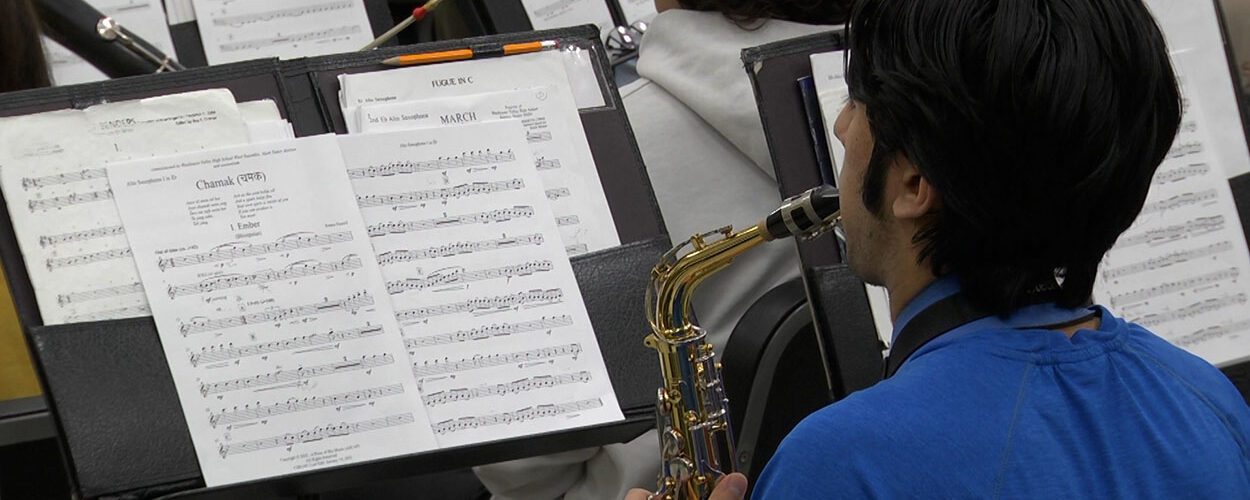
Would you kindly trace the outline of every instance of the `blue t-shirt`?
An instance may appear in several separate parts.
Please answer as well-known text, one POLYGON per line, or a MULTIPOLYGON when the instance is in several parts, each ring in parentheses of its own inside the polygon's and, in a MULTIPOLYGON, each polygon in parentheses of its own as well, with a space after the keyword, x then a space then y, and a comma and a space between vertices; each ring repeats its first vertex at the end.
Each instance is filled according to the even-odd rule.
MULTIPOLYGON (((918 349, 893 377, 814 413, 800 423, 782 443, 753 489, 755 499, 859 498, 1250 498, 1250 409, 1226 377, 1208 363, 1173 346, 1143 328, 1116 317, 1100 306, 1101 324, 1097 330, 1079 330, 1070 340, 1061 332, 1028 327, 1057 324, 1088 314, 1089 310, 1066 310, 1052 304, 1024 307, 1006 318, 990 317, 961 326, 918 349)), ((945 277, 924 290, 899 316, 895 331, 927 306, 958 291, 957 280, 945 277)))

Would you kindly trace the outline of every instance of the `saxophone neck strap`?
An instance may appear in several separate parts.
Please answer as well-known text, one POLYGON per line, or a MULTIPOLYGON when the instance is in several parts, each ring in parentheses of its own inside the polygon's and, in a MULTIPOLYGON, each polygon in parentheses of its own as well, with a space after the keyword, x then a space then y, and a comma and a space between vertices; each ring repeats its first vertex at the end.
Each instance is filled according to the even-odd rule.
MULTIPOLYGON (((904 325, 895 339, 885 363, 883 379, 891 377, 918 350, 931 341, 959 327, 994 315, 994 313, 973 303, 962 293, 955 293, 938 301, 924 309, 904 325)), ((1052 302, 1058 298, 1058 288, 1030 294, 1024 305, 1032 305, 1052 302)), ((1035 327, 1053 329, 1079 323, 1091 317, 1097 313, 1091 312, 1084 316, 1059 324, 1035 327)))

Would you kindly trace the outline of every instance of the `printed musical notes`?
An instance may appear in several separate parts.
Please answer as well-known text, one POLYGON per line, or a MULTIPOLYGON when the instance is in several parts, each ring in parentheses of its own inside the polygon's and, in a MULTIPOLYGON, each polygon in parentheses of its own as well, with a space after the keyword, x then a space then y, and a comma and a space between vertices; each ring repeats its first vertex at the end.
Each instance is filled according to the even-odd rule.
POLYGON ((467 388, 457 388, 426 394, 422 399, 428 406, 435 406, 452 402, 465 401, 492 396, 497 396, 520 393, 537 389, 548 388, 564 385, 589 382, 593 377, 587 370, 574 373, 528 377, 505 383, 490 384, 467 388))
POLYGON ((349 177, 356 179, 374 177, 387 177, 397 175, 465 168, 482 167, 515 161, 515 155, 510 151, 497 153, 487 150, 485 151, 465 153, 451 157, 418 162, 404 161, 397 161, 386 164, 353 169, 349 170, 349 177))
POLYGON ((91 253, 90 254, 56 258, 49 258, 46 262, 46 267, 50 271, 68 267, 75 267, 110 260, 126 259, 132 257, 132 251, 128 248, 123 248, 91 253))
POLYGON ((337 232, 329 234, 298 234, 286 235, 274 242, 261 244, 237 243, 222 245, 207 252, 184 255, 174 258, 163 258, 159 260, 158 266, 162 271, 168 268, 210 263, 282 252, 288 252, 294 250, 335 244, 351 240, 352 236, 350 232, 337 232))
POLYGON ((484 224, 506 222, 516 219, 534 217, 534 207, 524 206, 513 207, 453 216, 443 216, 431 219, 412 221, 390 221, 369 225, 368 232, 371 237, 380 237, 388 235, 395 235, 426 230, 470 224, 484 224))
POLYGON ((415 191, 383 195, 370 195, 358 196, 358 202, 361 208, 365 208, 395 205, 404 205, 433 200, 439 200, 445 203, 452 199, 480 195, 484 195, 511 190, 519 190, 526 187, 521 179, 510 179, 501 181, 468 183, 449 188, 415 191))
POLYGON ((197 283, 168 286, 166 291, 171 299, 181 296, 201 294, 241 287, 320 275, 333 274, 348 270, 357 270, 362 268, 362 260, 357 255, 348 255, 337 261, 329 262, 307 261, 295 262, 280 270, 267 269, 256 273, 239 275, 228 275, 206 279, 197 283))
POLYGON ((209 415, 209 423, 214 428, 220 425, 227 425, 302 411, 331 407, 357 404, 390 396, 404 394, 404 387, 400 383, 385 386, 358 390, 323 396, 312 396, 298 399, 291 398, 284 402, 246 404, 209 415))
POLYGON ((21 179, 21 184, 25 189, 46 187, 79 182, 94 179, 101 179, 106 177, 106 170, 102 168, 93 168, 78 171, 35 177, 25 177, 21 179))
POLYGON ((109 166, 109 178, 161 340, 207 484, 223 484, 434 449, 438 444, 421 401, 407 351, 335 137, 317 136, 184 154, 109 166))
MULTIPOLYGON (((520 120, 525 129, 526 141, 533 156, 542 185, 548 192, 553 213, 564 222, 559 225, 559 233, 567 248, 585 248, 587 252, 619 245, 614 222, 573 100, 554 86, 544 85, 531 88, 436 99, 413 100, 370 105, 360 108, 358 117, 345 112, 351 131, 359 118, 361 130, 366 132, 389 131, 442 126, 442 117, 471 115, 481 120, 520 120)), ((444 166, 446 159, 436 158, 421 166, 409 161, 396 161, 400 165, 418 165, 406 171, 455 168, 459 165, 444 166)), ((377 163, 351 171, 353 178, 365 171, 387 174, 397 169, 389 163, 377 163)))
POLYGON ((434 431, 439 434, 443 434, 488 426, 510 424, 528 421, 539 418, 556 416, 603 407, 602 399, 596 398, 557 404, 543 404, 514 411, 478 416, 461 417, 453 420, 446 420, 434 424, 434 431))
POLYGON ((193 0, 198 25, 208 63, 214 65, 270 57, 291 58, 357 51, 374 38, 363 2, 348 0, 325 0, 309 2, 302 0, 268 0, 264 2, 241 2, 229 0, 193 0))
POLYGON ((272 448, 292 446, 296 444, 318 442, 326 439, 340 437, 399 426, 411 424, 417 421, 411 413, 400 414, 350 423, 332 424, 313 428, 295 433, 288 433, 277 436, 250 441, 222 445, 218 450, 223 459, 236 454, 255 452, 272 448))
POLYGON ((213 363, 247 357, 333 344, 349 340, 360 339, 385 333, 384 326, 367 326, 337 331, 333 330, 326 333, 316 333, 284 340, 235 347, 232 343, 200 348, 200 352, 191 354, 190 359, 192 365, 197 366, 201 363, 213 363))
POLYGON ((33 213, 35 212, 52 210, 101 201, 110 200, 114 197, 110 189, 80 193, 76 193, 44 199, 33 199, 28 202, 29 211, 33 213))
MULTIPOLYGON (((505 427, 482 425, 436 435, 441 446, 451 446, 610 421, 620 415, 566 250, 562 229, 586 225, 581 211, 556 216, 544 190, 551 189, 540 175, 527 141, 539 132, 514 121, 496 121, 453 128, 432 128, 342 136, 341 141, 350 174, 400 324, 421 401, 434 394, 462 394, 467 379, 495 393, 493 398, 437 396, 439 404, 426 407, 431 421, 454 421, 499 413, 498 408, 548 408, 594 398, 605 402, 602 406, 564 414, 539 412, 505 427), (459 168, 465 151, 510 152, 506 158, 488 157, 491 168, 459 168), (481 189, 471 196, 454 196, 469 186, 506 186, 510 189, 481 189), (588 373, 584 383, 563 383, 568 374, 588 373), (439 203, 413 205, 413 201, 435 200, 439 203)), ((566 184, 556 189, 570 197, 577 193, 574 185, 566 184)), ((551 145, 559 135, 552 130, 552 140, 540 144, 551 145)))
POLYGON ((39 238, 39 243, 41 247, 46 247, 110 237, 124 235, 124 230, 122 226, 121 225, 111 226, 51 235, 41 235, 39 238))
POLYGON ((253 324, 279 322, 285 320, 329 313, 339 311, 344 311, 354 315, 358 310, 374 305, 373 296, 367 291, 362 291, 340 300, 323 300, 319 302, 292 307, 258 312, 236 316, 214 319, 197 317, 179 325, 179 330, 183 336, 188 335, 253 324))
POLYGON ((1103 259, 1095 286, 1095 299, 1128 320, 1133 321, 1217 365, 1234 362, 1250 356, 1250 309, 1246 306, 1250 291, 1250 262, 1244 234, 1224 171, 1228 167, 1214 151, 1209 122, 1204 120, 1201 107, 1183 87, 1187 100, 1182 125, 1174 144, 1156 173, 1141 214, 1103 259))
POLYGON ((467 271, 461 267, 450 268, 436 271, 426 276, 417 278, 407 278, 401 281, 393 281, 387 283, 388 292, 393 295, 415 290, 422 290, 450 285, 456 285, 487 280, 500 279, 508 279, 550 271, 553 267, 551 260, 537 260, 520 264, 503 266, 473 271, 467 271))
POLYGON ((546 241, 541 233, 535 233, 512 237, 506 237, 475 241, 463 241, 445 244, 422 249, 410 250, 403 249, 385 252, 377 256, 381 265, 387 265, 443 257, 474 254, 494 250, 506 249, 529 245, 539 246, 546 241))
POLYGON ((131 283, 131 284, 93 289, 89 290, 58 295, 57 302, 62 305, 101 300, 115 297, 143 292, 143 287, 141 283, 131 283))
POLYGON ((529 321, 509 323, 500 323, 447 333, 424 336, 415 336, 405 339, 405 345, 411 349, 458 342, 464 342, 480 340, 529 332, 550 332, 557 328, 574 325, 573 318, 566 315, 529 321))
POLYGON ((388 354, 364 357, 356 360, 347 360, 327 364, 308 367, 301 367, 294 370, 280 370, 268 373, 211 383, 204 383, 200 385, 200 392, 203 396, 239 390, 262 388, 269 386, 304 380, 317 377, 350 371, 368 370, 373 368, 390 364, 394 362, 394 358, 388 354))

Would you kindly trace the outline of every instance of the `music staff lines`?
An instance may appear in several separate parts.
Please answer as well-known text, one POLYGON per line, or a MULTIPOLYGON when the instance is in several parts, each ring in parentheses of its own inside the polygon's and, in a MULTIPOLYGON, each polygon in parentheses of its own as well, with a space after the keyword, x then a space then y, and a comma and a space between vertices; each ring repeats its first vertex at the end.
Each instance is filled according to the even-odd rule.
POLYGON ((504 396, 572 384, 589 382, 593 378, 590 372, 586 371, 553 375, 546 375, 522 378, 508 383, 486 384, 470 388, 457 388, 440 391, 421 396, 423 401, 427 406, 437 406, 455 402, 467 401, 492 396, 504 396))
POLYGON ((1113 279, 1167 267, 1172 265, 1227 252, 1233 251, 1233 243, 1226 241, 1216 243, 1198 248, 1172 252, 1165 255, 1126 265, 1107 269, 1103 273, 1104 279, 1113 279))
POLYGON ((45 265, 49 271, 69 267, 74 267, 108 261, 126 259, 133 255, 131 248, 124 248, 122 249, 114 249, 86 254, 67 257, 50 258, 46 259, 45 265))
POLYGON ((501 163, 507 163, 517 160, 513 151, 497 152, 487 150, 477 152, 465 153, 459 156, 417 162, 405 161, 394 162, 384 165, 378 165, 352 169, 348 170, 349 178, 358 179, 393 176, 397 175, 443 171, 464 168, 475 168, 495 165, 501 163))
POLYGON ((73 206, 83 204, 113 199, 113 194, 110 188, 105 190, 82 193, 76 193, 68 195, 43 199, 29 200, 28 205, 30 212, 45 211, 73 206))
POLYGON ((565 216, 560 216, 556 218, 557 226, 569 226, 576 225, 580 224, 580 220, 579 216, 575 215, 569 215, 565 216))
POLYGON ((180 331, 183 336, 254 324, 266 323, 323 314, 338 311, 353 313, 361 309, 374 305, 374 298, 367 292, 359 292, 349 297, 338 300, 328 300, 294 307, 214 319, 202 318, 194 318, 189 322, 185 322, 180 325, 180 331))
POLYGON ((24 189, 37 188, 74 183, 95 179, 106 178, 107 174, 106 170, 102 168, 96 168, 94 169, 86 169, 78 171, 30 178, 26 177, 22 178, 21 183, 24 189))
POLYGON ((403 387, 400 383, 379 387, 352 391, 331 395, 306 397, 301 399, 291 398, 286 401, 262 405, 258 402, 255 406, 245 405, 241 408, 236 406, 232 409, 210 414, 209 419, 210 425, 215 428, 219 425, 227 425, 281 415, 329 407, 367 402, 404 393, 403 387))
POLYGON ((1225 217, 1217 215, 1217 216, 1196 218, 1181 224, 1176 224, 1161 228, 1147 230, 1147 231, 1122 238, 1118 243, 1118 248, 1125 248, 1142 244, 1156 245, 1188 237, 1196 236, 1222 230, 1225 224, 1225 217))
POLYGON ((226 43, 219 45, 221 52, 231 52, 268 47, 276 45, 305 41, 327 39, 347 35, 352 35, 360 33, 362 27, 355 25, 298 33, 290 35, 281 35, 269 38, 257 39, 226 43))
POLYGON ((402 414, 349 423, 344 423, 321 426, 295 433, 288 433, 276 436, 250 441, 220 445, 219 454, 224 458, 234 455, 281 447, 293 446, 297 444, 319 441, 330 438, 346 436, 353 434, 384 429, 414 423, 415 419, 411 413, 402 414))
POLYGON ((479 416, 462 417, 442 421, 433 425, 433 429, 436 434, 444 434, 469 429, 498 425, 504 425, 523 422, 599 408, 603 406, 601 398, 593 398, 560 404, 545 404, 528 407, 510 412, 503 412, 479 416))
POLYGON ((169 286, 167 292, 171 300, 180 296, 193 295, 280 281, 334 273, 347 270, 353 270, 362 268, 362 262, 357 255, 349 255, 338 261, 327 262, 311 261, 305 261, 293 263, 280 270, 266 270, 251 274, 237 274, 208 278, 198 283, 169 286))
POLYGON ((1166 158, 1172 159, 1199 153, 1203 151, 1203 143, 1196 141, 1191 141, 1173 145, 1167 154, 1166 158))
POLYGON ((348 360, 308 367, 301 367, 294 370, 278 370, 274 372, 210 383, 201 383, 200 392, 202 396, 230 392, 239 390, 263 388, 306 380, 312 378, 353 371, 368 370, 375 367, 388 365, 394 362, 394 358, 389 354, 383 354, 362 357, 356 360, 348 360))
POLYGON ((177 267, 184 267, 201 264, 218 262, 309 248, 351 241, 353 237, 349 231, 325 234, 297 233, 284 236, 273 242, 261 244, 237 243, 230 243, 218 246, 208 251, 199 253, 167 258, 161 258, 158 263, 159 269, 163 271, 177 267))
POLYGON ((527 363, 548 362, 563 357, 569 357, 576 359, 582 351, 581 345, 576 343, 555 346, 524 351, 487 355, 479 355, 454 361, 447 358, 440 360, 428 360, 413 364, 413 373, 419 378, 448 373, 452 373, 499 366, 515 364, 522 365, 527 363))
POLYGON ((418 260, 476 253, 493 250, 518 247, 528 245, 542 245, 544 241, 541 232, 514 237, 504 237, 495 239, 476 241, 465 241, 421 249, 409 250, 405 249, 385 252, 377 256, 380 265, 384 266, 392 264, 407 262, 418 260))
POLYGON ((150 316, 151 312, 150 306, 145 304, 137 306, 130 306, 106 310, 89 312, 78 314, 73 314, 66 316, 66 323, 77 323, 122 318, 127 317, 150 316))
POLYGON ((453 187, 383 195, 371 195, 357 196, 358 205, 363 208, 410 204, 433 200, 446 200, 500 192, 518 190, 524 188, 524 183, 522 179, 517 178, 504 181, 480 182, 461 184, 453 187))
POLYGON ((549 332, 554 329, 573 325, 572 316, 562 315, 549 318, 545 317, 537 320, 508 323, 501 323, 461 330, 448 333, 417 337, 405 338, 405 347, 412 349, 447 344, 480 340, 497 337, 509 336, 514 334, 545 331, 549 332))
POLYGON ((1193 193, 1185 193, 1147 204, 1143 208, 1141 214, 1144 215, 1170 210, 1187 206, 1203 204, 1216 200, 1218 196, 1216 189, 1211 189, 1193 193))
POLYGON ((62 244, 86 241, 121 235, 125 234, 123 227, 119 225, 101 228, 57 234, 39 237, 40 246, 45 248, 62 244))
POLYGON ((58 303, 62 306, 74 303, 78 303, 111 298, 126 295, 137 294, 141 294, 144 290, 141 283, 133 283, 124 285, 96 289, 80 292, 74 292, 58 295, 58 303))
POLYGON ((1143 326, 1151 327, 1170 322, 1193 317, 1237 305, 1243 305, 1247 303, 1247 297, 1245 293, 1233 295, 1226 295, 1199 301, 1175 310, 1169 309, 1162 312, 1150 313, 1133 321, 1143 326))
POLYGON ((1152 287, 1139 289, 1134 291, 1112 296, 1111 301, 1112 305, 1116 307, 1139 302, 1185 290, 1202 287, 1224 281, 1237 279, 1240 273, 1239 269, 1234 267, 1216 271, 1175 281, 1168 282, 1152 287))
POLYGON ((1175 345, 1182 347, 1193 345, 1201 344, 1210 340, 1227 336, 1233 334, 1250 330, 1250 319, 1243 319, 1245 320, 1232 321, 1202 329, 1187 335, 1177 338, 1172 341, 1175 345))
POLYGON ((573 245, 569 245, 565 247, 565 252, 571 255, 575 255, 588 252, 590 250, 586 244, 575 244, 573 245))
POLYGON ((548 199, 552 201, 571 196, 571 191, 567 188, 553 188, 545 191, 545 194, 548 199))
POLYGON ((397 312, 397 318, 402 322, 423 319, 431 317, 465 312, 479 314, 485 311, 496 311, 514 309, 524 307, 537 307, 559 303, 563 297, 563 292, 560 288, 542 290, 537 289, 490 297, 478 297, 462 301, 412 309, 397 312))
POLYGON ((562 168, 562 162, 558 159, 545 159, 541 158, 536 160, 536 164, 537 170, 542 171, 549 170, 553 170, 562 168))
POLYGON ((542 132, 531 132, 527 133, 526 138, 528 143, 536 143, 547 142, 552 140, 552 134, 546 130, 542 132))
POLYGON ((388 294, 395 295, 414 290, 420 291, 430 288, 503 278, 509 280, 514 277, 529 276, 537 273, 550 271, 552 267, 552 262, 548 260, 537 260, 520 264, 504 266, 473 271, 467 271, 462 267, 449 268, 435 271, 423 277, 392 281, 387 283, 388 294))
POLYGON ((455 226, 507 222, 511 220, 534 217, 534 208, 530 206, 513 206, 515 207, 466 214, 414 221, 386 222, 368 226, 367 230, 370 237, 380 237, 388 235, 422 231, 455 226))
POLYGON ((374 325, 342 330, 334 330, 324 333, 316 333, 277 341, 235 346, 231 343, 202 348, 199 353, 191 353, 190 358, 191 364, 195 366, 279 352, 311 348, 380 335, 384 333, 384 327, 374 325))
POLYGON ((1198 163, 1159 172, 1153 178, 1153 184, 1160 185, 1175 182, 1187 179, 1191 177, 1199 176, 1208 174, 1211 170, 1210 166, 1204 163, 1198 163))
POLYGON ((213 25, 237 27, 260 22, 266 22, 288 18, 298 18, 306 15, 329 11, 351 9, 354 3, 349 0, 336 1, 293 8, 281 9, 265 12, 222 17, 213 19, 213 25))

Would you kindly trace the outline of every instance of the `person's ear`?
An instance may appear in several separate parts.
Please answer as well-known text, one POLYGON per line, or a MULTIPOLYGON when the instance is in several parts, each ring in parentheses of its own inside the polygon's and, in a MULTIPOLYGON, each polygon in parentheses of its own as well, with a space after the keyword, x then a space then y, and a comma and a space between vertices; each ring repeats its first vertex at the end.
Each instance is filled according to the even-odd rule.
POLYGON ((915 164, 903 155, 899 155, 892 167, 893 171, 889 177, 894 184, 892 191, 897 194, 893 199, 891 207, 894 218, 898 220, 912 220, 921 218, 938 209, 940 202, 940 196, 934 187, 922 174, 915 164))

